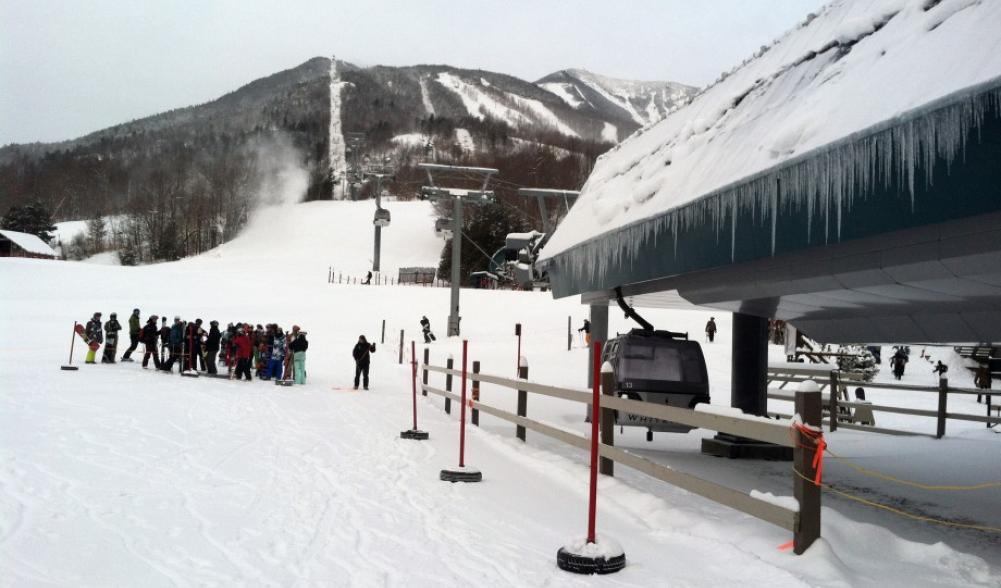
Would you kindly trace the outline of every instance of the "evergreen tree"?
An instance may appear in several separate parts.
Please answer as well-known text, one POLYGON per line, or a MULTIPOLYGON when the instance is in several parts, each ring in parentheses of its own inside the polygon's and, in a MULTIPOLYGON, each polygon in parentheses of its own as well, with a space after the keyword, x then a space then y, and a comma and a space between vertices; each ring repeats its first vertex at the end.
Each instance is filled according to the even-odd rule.
POLYGON ((54 236, 49 233, 57 229, 53 224, 49 210, 39 202, 23 205, 12 205, 0 223, 4 229, 36 235, 48 244, 54 236))

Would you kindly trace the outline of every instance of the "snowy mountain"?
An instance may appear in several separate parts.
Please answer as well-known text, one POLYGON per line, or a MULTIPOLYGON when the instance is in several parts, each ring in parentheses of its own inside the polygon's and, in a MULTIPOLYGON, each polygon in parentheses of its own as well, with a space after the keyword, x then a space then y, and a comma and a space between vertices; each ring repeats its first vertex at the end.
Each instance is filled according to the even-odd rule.
POLYGON ((687 102, 696 93, 697 88, 670 81, 636 81, 611 78, 580 69, 566 69, 548 75, 535 82, 538 86, 558 96, 567 104, 579 112, 605 120, 610 126, 605 127, 604 138, 617 142, 638 128, 660 121, 673 109, 687 102))

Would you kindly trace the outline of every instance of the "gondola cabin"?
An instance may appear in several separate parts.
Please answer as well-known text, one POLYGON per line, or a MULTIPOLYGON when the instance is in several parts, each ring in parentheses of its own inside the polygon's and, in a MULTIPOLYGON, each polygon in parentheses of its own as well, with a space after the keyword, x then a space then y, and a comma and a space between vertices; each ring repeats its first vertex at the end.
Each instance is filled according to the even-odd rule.
POLYGON ((375 213, 373 224, 378 227, 386 227, 390 225, 391 216, 389 210, 384 208, 378 208, 375 213))
MULTIPOLYGON (((697 403, 710 403, 708 375, 704 355, 698 342, 687 340, 687 334, 659 330, 633 329, 628 333, 609 340, 603 350, 602 360, 611 364, 614 371, 617 395, 631 399, 683 408, 694 408, 697 403)), ((623 426, 647 427, 647 440, 652 440, 652 432, 688 432, 692 427, 648 417, 623 413, 616 411, 616 424, 623 426)))

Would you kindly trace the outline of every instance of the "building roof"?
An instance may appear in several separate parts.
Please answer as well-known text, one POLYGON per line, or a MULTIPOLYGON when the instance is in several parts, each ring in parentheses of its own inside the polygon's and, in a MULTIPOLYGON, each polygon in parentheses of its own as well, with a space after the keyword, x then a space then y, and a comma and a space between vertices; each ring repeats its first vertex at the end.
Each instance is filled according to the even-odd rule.
POLYGON ((25 251, 29 253, 56 257, 57 253, 36 235, 21 232, 6 230, 0 230, 0 235, 8 239, 25 251))
POLYGON ((831 217, 831 241, 840 240, 841 210, 852 206, 853 199, 895 176, 903 178, 913 197, 915 183, 932 180, 914 175, 931 158, 960 159, 967 134, 988 110, 1001 102, 1001 3, 964 0, 842 0, 833 2, 766 48, 657 124, 641 130, 599 159, 576 204, 540 254, 545 265, 579 273, 585 268, 627 251, 615 264, 641 263, 638 251, 628 260, 628 244, 649 236, 669 241, 692 225, 725 226, 720 217, 734 217, 736 208, 755 208, 762 223, 781 206, 803 207, 831 217), (793 170, 784 176, 780 197, 773 170, 793 170), (857 137, 875 137, 885 143, 868 142, 857 148, 857 137), (903 119, 922 124, 896 126, 903 119), (920 116, 935 109, 943 115, 920 116), (945 103, 959 105, 954 109, 941 109, 945 103), (809 167, 790 166, 809 160, 809 167), (894 127, 882 136, 878 130, 894 127))

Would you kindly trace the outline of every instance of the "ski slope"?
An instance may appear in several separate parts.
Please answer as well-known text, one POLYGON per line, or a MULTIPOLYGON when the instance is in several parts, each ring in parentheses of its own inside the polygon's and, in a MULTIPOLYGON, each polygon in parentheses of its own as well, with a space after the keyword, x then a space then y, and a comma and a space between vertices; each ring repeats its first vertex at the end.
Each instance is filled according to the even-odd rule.
MULTIPOLYGON (((787 532, 622 468, 600 482, 598 529, 623 544, 630 565, 611 578, 569 576, 555 567, 556 548, 585 531, 587 463, 585 454, 529 432, 527 445, 514 439, 513 427, 483 414, 480 427, 467 430, 467 462, 485 472, 481 485, 452 485, 438 481, 439 469, 457 465, 457 411, 446 417, 437 398, 420 400, 421 425, 432 437, 422 444, 398 439, 410 423, 410 368, 396 363, 400 329, 410 341, 426 313, 442 340, 430 347, 434 364, 459 355, 460 341, 444 339, 449 291, 436 288, 326 284, 327 266, 366 270, 371 248, 371 203, 325 202, 267 210, 237 240, 197 258, 154 266, 124 267, 40 260, 0 259, 0 323, 8 334, 0 364, 0 560, 5 586, 191 585, 479 586, 762 586, 999 586, 1001 561, 995 537, 975 532, 950 531, 898 519, 825 495, 823 538, 802 558, 777 550, 787 532), (97 310, 126 316, 137 305, 144 314, 302 326, 309 334, 306 387, 279 388, 267 383, 185 378, 142 370, 139 364, 81 366, 78 372, 63 372, 73 320, 84 320, 97 310), (373 356, 371 391, 353 392, 351 348, 360 333, 378 342, 383 319, 388 337, 373 356)), ((490 374, 513 375, 517 359, 513 324, 524 324, 523 353, 533 380, 584 388, 585 348, 566 349, 566 317, 578 328, 586 309, 572 300, 553 301, 548 294, 463 290, 461 311, 471 355, 490 374)), ((999 436, 976 425, 951 423, 947 440, 911 440, 839 431, 831 442, 846 455, 903 477, 945 477, 957 484, 996 479, 999 436)), ((698 455, 702 430, 643 441, 641 431, 626 430, 617 445, 736 488, 788 496, 792 490, 788 464, 722 461, 698 455)), ((833 461, 824 468, 831 478, 879 497, 900 496, 929 515, 998 524, 997 490, 947 497, 905 493, 857 476, 833 461)), ((438 255, 429 205, 392 202, 393 226, 383 231, 383 267, 428 263, 438 255)), ((714 312, 722 335, 716 344, 705 344, 714 404, 728 404, 730 316, 714 312)), ((531 396, 528 415, 579 433, 585 430, 580 405, 531 396)), ((699 334, 709 314, 695 310, 649 313, 655 325, 699 334)), ((506 410, 514 409, 514 393, 485 386, 481 398, 506 410)), ((618 312, 612 312, 612 331, 630 328, 618 312)))

